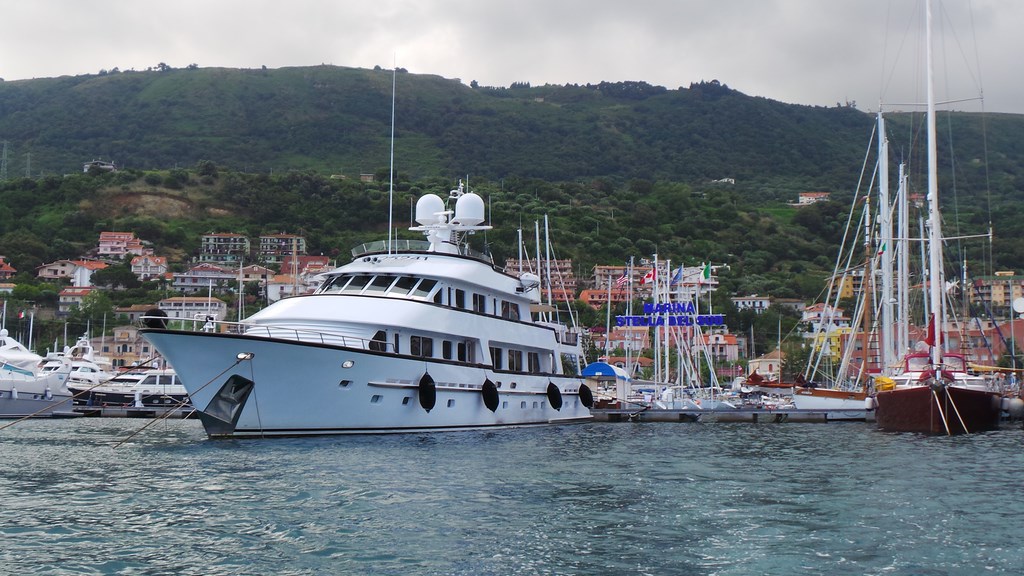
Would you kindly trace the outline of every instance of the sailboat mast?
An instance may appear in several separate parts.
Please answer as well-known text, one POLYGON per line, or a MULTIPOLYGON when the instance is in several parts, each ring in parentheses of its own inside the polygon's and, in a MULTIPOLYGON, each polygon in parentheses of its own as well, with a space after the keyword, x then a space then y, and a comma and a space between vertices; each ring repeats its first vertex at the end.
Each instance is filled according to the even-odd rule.
POLYGON ((926 30, 927 106, 926 122, 927 126, 928 164, 928 180, 927 184, 929 211, 929 265, 930 269, 929 288, 929 298, 931 310, 930 325, 934 327, 931 355, 932 363, 935 369, 941 368, 942 360, 941 336, 944 325, 942 294, 944 279, 942 263, 941 226, 939 211, 938 186, 936 119, 933 74, 932 2, 928 0, 925 2, 926 30))
POLYGON ((884 118, 880 110, 878 116, 878 154, 879 200, 878 216, 879 226, 879 249, 882 286, 881 287, 881 318, 879 340, 880 362, 883 372, 894 363, 896 358, 893 311, 893 232, 889 186, 889 167, 888 140, 886 136, 884 118))

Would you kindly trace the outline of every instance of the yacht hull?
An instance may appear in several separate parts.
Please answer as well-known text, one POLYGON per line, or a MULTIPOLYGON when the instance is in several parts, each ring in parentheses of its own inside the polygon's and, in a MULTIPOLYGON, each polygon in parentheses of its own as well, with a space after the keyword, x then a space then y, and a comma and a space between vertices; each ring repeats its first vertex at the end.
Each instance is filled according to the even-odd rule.
POLYGON ((556 424, 591 420, 589 409, 579 400, 583 378, 495 371, 487 367, 314 342, 221 333, 190 332, 151 328, 140 331, 175 368, 210 437, 244 437, 413 432, 556 424))
POLYGON ((1001 397, 992 392, 953 386, 933 386, 920 385, 879 392, 875 395, 877 424, 883 431, 902 432, 914 432, 937 435, 970 433, 997 429, 1001 416, 1001 397))
POLYGON ((824 411, 828 420, 867 420, 869 415, 866 405, 867 394, 865 392, 840 390, 824 388, 796 388, 793 395, 794 406, 798 409, 805 410, 824 411))

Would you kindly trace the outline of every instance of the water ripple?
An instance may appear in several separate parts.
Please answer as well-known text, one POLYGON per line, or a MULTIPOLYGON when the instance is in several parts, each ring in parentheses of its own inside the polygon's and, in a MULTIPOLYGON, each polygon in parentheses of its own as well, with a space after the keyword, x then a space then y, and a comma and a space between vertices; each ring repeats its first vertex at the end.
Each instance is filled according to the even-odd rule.
POLYGON ((1015 495, 1024 467, 1020 428, 958 438, 884 434, 865 424, 594 424, 566 427, 449 434, 209 442, 196 421, 162 421, 114 449, 144 423, 132 420, 29 421, 0 433, 0 503, 0 564, 11 573, 84 574, 457 574, 474 575, 701 574, 929 574, 1020 573, 1019 528, 1024 506, 1015 495))

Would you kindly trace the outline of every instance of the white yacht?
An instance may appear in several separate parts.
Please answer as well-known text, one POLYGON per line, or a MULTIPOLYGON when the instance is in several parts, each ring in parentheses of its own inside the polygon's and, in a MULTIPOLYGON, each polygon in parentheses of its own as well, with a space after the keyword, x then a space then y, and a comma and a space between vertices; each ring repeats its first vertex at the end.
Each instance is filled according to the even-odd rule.
POLYGON ((63 353, 47 355, 40 364, 40 369, 43 373, 61 370, 65 361, 69 361, 71 365, 71 372, 68 378, 68 385, 75 385, 79 388, 93 386, 106 382, 115 375, 109 359, 101 356, 97 356, 88 336, 83 334, 73 346, 69 347, 65 346, 63 353))
POLYGON ((589 421, 593 396, 580 372, 583 358, 579 332, 543 317, 539 277, 529 273, 516 278, 495 267, 489 257, 469 250, 468 235, 485 229, 483 200, 460 185, 447 199, 429 193, 417 201, 415 231, 423 232, 428 240, 375 242, 353 249, 353 262, 325 274, 325 281, 314 293, 280 300, 238 324, 201 322, 205 331, 169 330, 156 310, 146 317, 143 333, 180 376, 209 436, 257 437, 295 435, 445 431, 589 421))
POLYGON ((73 383, 68 386, 74 396, 74 404, 85 406, 165 407, 172 408, 188 405, 188 395, 173 369, 153 369, 137 368, 118 373, 105 382, 95 385, 84 385, 80 383, 73 383))
POLYGON ((36 415, 53 415, 54 412, 70 410, 71 392, 65 387, 72 369, 70 361, 63 359, 55 359, 50 370, 42 371, 39 367, 43 359, 9 336, 7 330, 0 330, 0 418, 22 417, 36 415))

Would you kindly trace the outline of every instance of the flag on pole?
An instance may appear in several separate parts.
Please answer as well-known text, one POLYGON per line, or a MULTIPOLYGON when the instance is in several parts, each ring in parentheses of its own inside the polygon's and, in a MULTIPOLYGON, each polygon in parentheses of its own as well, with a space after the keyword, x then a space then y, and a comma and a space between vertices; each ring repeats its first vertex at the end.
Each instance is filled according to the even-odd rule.
POLYGON ((699 279, 699 283, 701 283, 705 280, 709 280, 711 276, 711 263, 702 264, 702 270, 701 275, 699 279))
POLYGON ((621 288, 622 286, 626 285, 629 281, 629 280, 628 276, 624 273, 621 277, 616 280, 616 286, 621 288))
POLYGON ((640 284, 645 284, 650 283, 655 281, 656 277, 656 268, 651 268, 643 277, 640 284))
POLYGON ((19 319, 23 319, 25 317, 25 313, 24 310, 20 310, 18 316, 19 319))
POLYGON ((670 285, 675 285, 682 281, 683 275, 683 266, 680 266, 676 271, 672 277, 670 281, 670 285))

